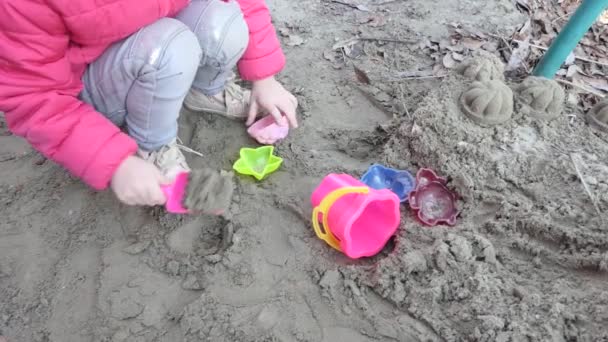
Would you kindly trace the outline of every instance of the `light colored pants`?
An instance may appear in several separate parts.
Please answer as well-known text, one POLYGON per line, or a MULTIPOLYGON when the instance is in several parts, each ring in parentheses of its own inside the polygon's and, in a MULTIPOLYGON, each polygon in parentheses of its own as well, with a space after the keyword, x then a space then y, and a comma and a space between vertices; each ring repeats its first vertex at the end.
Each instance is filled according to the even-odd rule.
POLYGON ((140 148, 147 151, 157 150, 177 137, 178 125, 177 121, 182 104, 190 87, 194 87, 208 95, 214 95, 222 91, 237 62, 242 56, 248 44, 248 29, 239 6, 234 0, 193 0, 190 5, 178 14, 176 18, 163 18, 113 45, 88 67, 83 77, 84 89, 80 96, 82 100, 92 105, 116 125, 127 129, 128 134, 136 140, 140 148))

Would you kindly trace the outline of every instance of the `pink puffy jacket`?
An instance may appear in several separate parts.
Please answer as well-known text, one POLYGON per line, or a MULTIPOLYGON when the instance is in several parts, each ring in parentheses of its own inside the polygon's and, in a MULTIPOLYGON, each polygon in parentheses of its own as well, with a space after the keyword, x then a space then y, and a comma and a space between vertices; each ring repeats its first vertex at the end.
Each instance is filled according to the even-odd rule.
MULTIPOLYGON (((10 129, 17 135, 25 137, 38 151, 66 168, 95 189, 103 189, 107 187, 116 168, 128 156, 134 154, 137 148, 136 143, 90 106, 78 100, 78 96, 83 86, 81 78, 87 64, 97 59, 110 44, 126 37, 160 18, 174 15, 188 4, 190 0, 0 0, 0 111, 4 112, 10 129)), ((283 68, 285 61, 267 8, 263 0, 237 0, 241 7, 250 31, 250 43, 238 66, 242 77, 249 80, 261 79, 276 74, 283 68)))

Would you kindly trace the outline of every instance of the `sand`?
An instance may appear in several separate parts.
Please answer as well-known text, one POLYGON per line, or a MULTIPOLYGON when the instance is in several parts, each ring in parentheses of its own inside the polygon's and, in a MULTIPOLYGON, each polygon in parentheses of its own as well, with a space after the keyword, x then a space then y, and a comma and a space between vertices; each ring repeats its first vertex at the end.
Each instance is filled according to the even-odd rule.
MULTIPOLYGON (((275 149, 285 161, 280 170, 261 182, 237 175, 228 217, 170 215, 160 208, 133 208, 120 205, 109 192, 95 193, 29 148, 22 140, 5 134, 0 137, 0 331, 10 342, 171 341, 595 341, 607 339, 608 309, 608 236, 605 222, 608 218, 608 136, 589 127, 581 114, 566 105, 553 121, 514 111, 510 119, 491 127, 482 127, 462 113, 457 101, 473 80, 454 71, 446 78, 397 82, 385 81, 387 75, 428 65, 429 59, 413 46, 395 43, 362 42, 348 51, 360 68, 368 73, 371 85, 357 85, 351 67, 326 59, 323 52, 355 34, 378 37, 446 39, 449 25, 458 17, 467 26, 482 31, 509 30, 523 21, 509 1, 450 1, 440 6, 424 0, 366 5, 387 18, 383 26, 360 25, 371 13, 335 3, 270 1, 283 40, 294 45, 285 47, 290 63, 280 79, 299 97, 301 126, 275 149), (406 207, 402 205, 402 224, 396 237, 374 258, 350 260, 315 237, 310 222, 310 194, 325 174, 338 171, 360 177, 373 162, 416 172, 421 166, 435 169, 459 193, 461 214, 455 227, 425 227, 419 224, 406 207)), ((210 115, 200 116, 184 112, 180 129, 181 140, 206 156, 190 158, 191 167, 230 170, 241 146, 257 146, 247 135, 243 124, 210 115)))

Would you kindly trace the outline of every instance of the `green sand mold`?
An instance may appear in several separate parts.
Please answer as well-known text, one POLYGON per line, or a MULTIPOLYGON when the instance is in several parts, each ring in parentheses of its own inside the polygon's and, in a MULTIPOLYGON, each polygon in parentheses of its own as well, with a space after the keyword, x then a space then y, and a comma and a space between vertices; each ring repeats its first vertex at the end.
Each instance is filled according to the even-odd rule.
POLYGON ((264 146, 257 148, 242 148, 240 151, 240 158, 233 164, 233 169, 240 174, 253 176, 259 181, 263 180, 266 177, 277 170, 281 166, 283 159, 274 155, 274 146, 264 146))

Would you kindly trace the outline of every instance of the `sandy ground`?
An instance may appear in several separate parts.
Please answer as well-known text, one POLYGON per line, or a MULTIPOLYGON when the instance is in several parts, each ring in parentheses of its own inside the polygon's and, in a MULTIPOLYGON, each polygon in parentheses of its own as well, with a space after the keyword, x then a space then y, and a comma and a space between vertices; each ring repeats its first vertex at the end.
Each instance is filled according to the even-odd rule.
MULTIPOLYGON (((281 170, 262 183, 239 177, 229 219, 172 216, 159 209, 122 207, 109 192, 95 193, 34 152, 23 141, 8 134, 0 136, 0 322, 0 335, 8 336, 11 342, 144 341, 593 341, 608 340, 608 277, 608 236, 606 226, 582 185, 582 176, 601 212, 608 212, 608 135, 592 132, 570 107, 555 121, 538 120, 516 112, 510 121, 496 128, 482 128, 464 117, 457 106, 459 96, 471 81, 461 76, 394 83, 381 81, 381 74, 428 67, 429 58, 407 44, 364 42, 356 62, 371 74, 373 91, 357 86, 352 69, 327 60, 327 51, 337 42, 357 35, 401 39, 446 38, 448 24, 457 21, 471 28, 496 32, 510 29, 522 20, 509 1, 444 1, 441 6, 422 0, 365 3, 388 20, 383 26, 361 25, 370 14, 335 2, 277 0, 270 2, 277 27, 281 29, 289 64, 281 78, 300 98, 302 127, 276 148, 285 161, 281 170), (462 214, 456 227, 423 228, 403 206, 401 227, 394 241, 376 258, 352 261, 332 250, 315 237, 310 225, 310 193, 326 173, 345 172, 359 177, 373 161, 414 171, 427 166, 448 177, 461 196, 462 214)), ((214 166, 230 169, 241 146, 254 146, 241 124, 211 116, 197 117, 184 112, 181 134, 184 140, 207 157, 190 161, 194 167, 214 166)))

